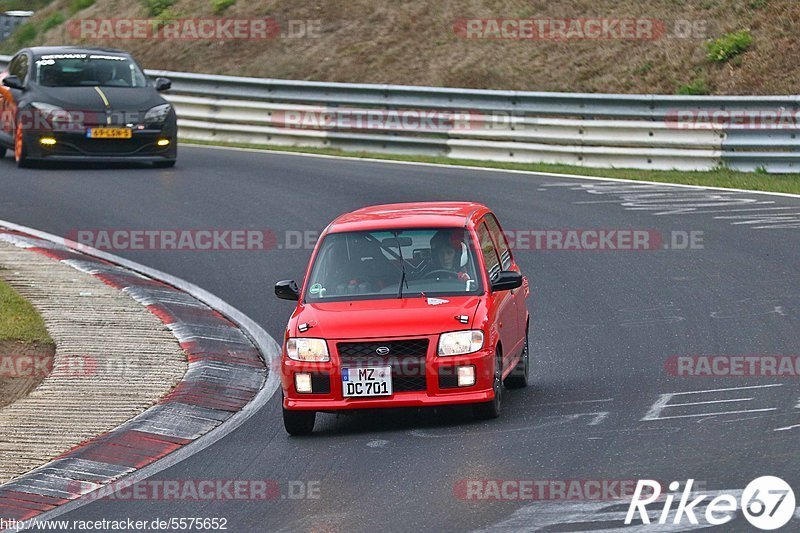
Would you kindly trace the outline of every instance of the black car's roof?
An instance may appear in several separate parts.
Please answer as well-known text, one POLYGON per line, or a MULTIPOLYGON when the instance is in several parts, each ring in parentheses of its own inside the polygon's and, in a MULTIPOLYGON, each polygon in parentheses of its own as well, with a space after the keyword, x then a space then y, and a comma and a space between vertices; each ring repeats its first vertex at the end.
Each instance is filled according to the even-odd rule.
POLYGON ((88 54, 99 53, 110 53, 129 56, 128 52, 121 50, 109 48, 92 48, 72 46, 43 46, 41 47, 32 47, 27 49, 35 56, 38 57, 44 55, 68 53, 84 53, 88 54))

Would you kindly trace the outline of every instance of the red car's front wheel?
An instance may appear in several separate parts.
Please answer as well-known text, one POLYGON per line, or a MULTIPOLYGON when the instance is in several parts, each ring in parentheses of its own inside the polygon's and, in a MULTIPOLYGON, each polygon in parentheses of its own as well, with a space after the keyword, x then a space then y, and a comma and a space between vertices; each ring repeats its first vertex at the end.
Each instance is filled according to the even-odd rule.
POLYGON ((498 346, 496 350, 495 369, 494 368, 493 384, 494 398, 490 401, 474 405, 474 414, 477 419, 493 419, 499 417, 501 412, 501 408, 503 385, 502 375, 503 365, 502 353, 498 346))
POLYGON ((316 411, 297 411, 287 410, 284 406, 283 411, 283 420, 285 429, 290 435, 297 436, 308 435, 313 432, 316 416, 316 411))

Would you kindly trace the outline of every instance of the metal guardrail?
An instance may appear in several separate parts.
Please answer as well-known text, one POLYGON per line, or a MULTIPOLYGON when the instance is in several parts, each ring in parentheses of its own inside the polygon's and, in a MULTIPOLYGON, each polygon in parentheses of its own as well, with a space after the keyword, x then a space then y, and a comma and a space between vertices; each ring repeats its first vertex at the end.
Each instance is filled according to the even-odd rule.
MULTIPOLYGON (((800 131, 789 123, 779 128, 710 126, 684 127, 676 119, 680 111, 771 113, 800 118, 800 96, 679 96, 525 92, 386 85, 333 83, 253 78, 148 70, 149 77, 166 76, 174 82, 167 98, 176 106, 182 139, 269 145, 323 147, 347 150, 499 161, 560 163, 579 166, 654 169, 706 170, 721 166, 747 171, 800 172, 800 131), (371 124, 369 116, 410 113, 417 111, 431 112, 452 126, 416 129, 380 120, 371 124), (287 117, 339 117, 338 126, 349 121, 351 127, 328 128, 288 121, 287 117)), ((0 55, 0 67, 9 59, 0 55)))

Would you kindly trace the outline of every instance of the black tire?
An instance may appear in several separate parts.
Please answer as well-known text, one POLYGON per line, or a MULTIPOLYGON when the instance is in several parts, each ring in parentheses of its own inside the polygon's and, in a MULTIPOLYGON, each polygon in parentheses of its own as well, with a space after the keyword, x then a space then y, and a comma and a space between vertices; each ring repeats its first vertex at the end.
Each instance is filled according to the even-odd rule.
POLYGON ((153 163, 154 168, 171 168, 175 166, 176 164, 176 159, 171 159, 173 160, 169 160, 157 161, 153 163))
POLYGON ((517 389, 527 387, 529 383, 530 367, 529 346, 527 326, 523 350, 520 359, 504 382, 505 386, 510 389, 517 389))
POLYGON ((494 398, 490 401, 473 405, 473 414, 475 418, 482 420, 496 419, 500 416, 501 410, 503 386, 502 375, 502 353, 498 346, 496 352, 494 378, 493 388, 494 390, 494 398))
POLYGON ((283 408, 283 420, 285 429, 291 436, 300 436, 312 434, 315 423, 316 415, 316 411, 293 411, 283 408))

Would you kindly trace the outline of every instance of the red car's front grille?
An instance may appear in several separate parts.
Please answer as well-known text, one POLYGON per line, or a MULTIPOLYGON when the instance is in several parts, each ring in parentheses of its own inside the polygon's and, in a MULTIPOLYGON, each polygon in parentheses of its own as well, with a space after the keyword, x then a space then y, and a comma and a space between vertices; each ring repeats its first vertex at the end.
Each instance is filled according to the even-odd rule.
POLYGON ((336 343, 340 361, 343 367, 373 366, 388 365, 392 367, 393 391, 398 392, 425 391, 427 387, 426 372, 426 356, 429 344, 428 339, 411 339, 407 340, 395 340, 360 342, 344 342, 336 343))

